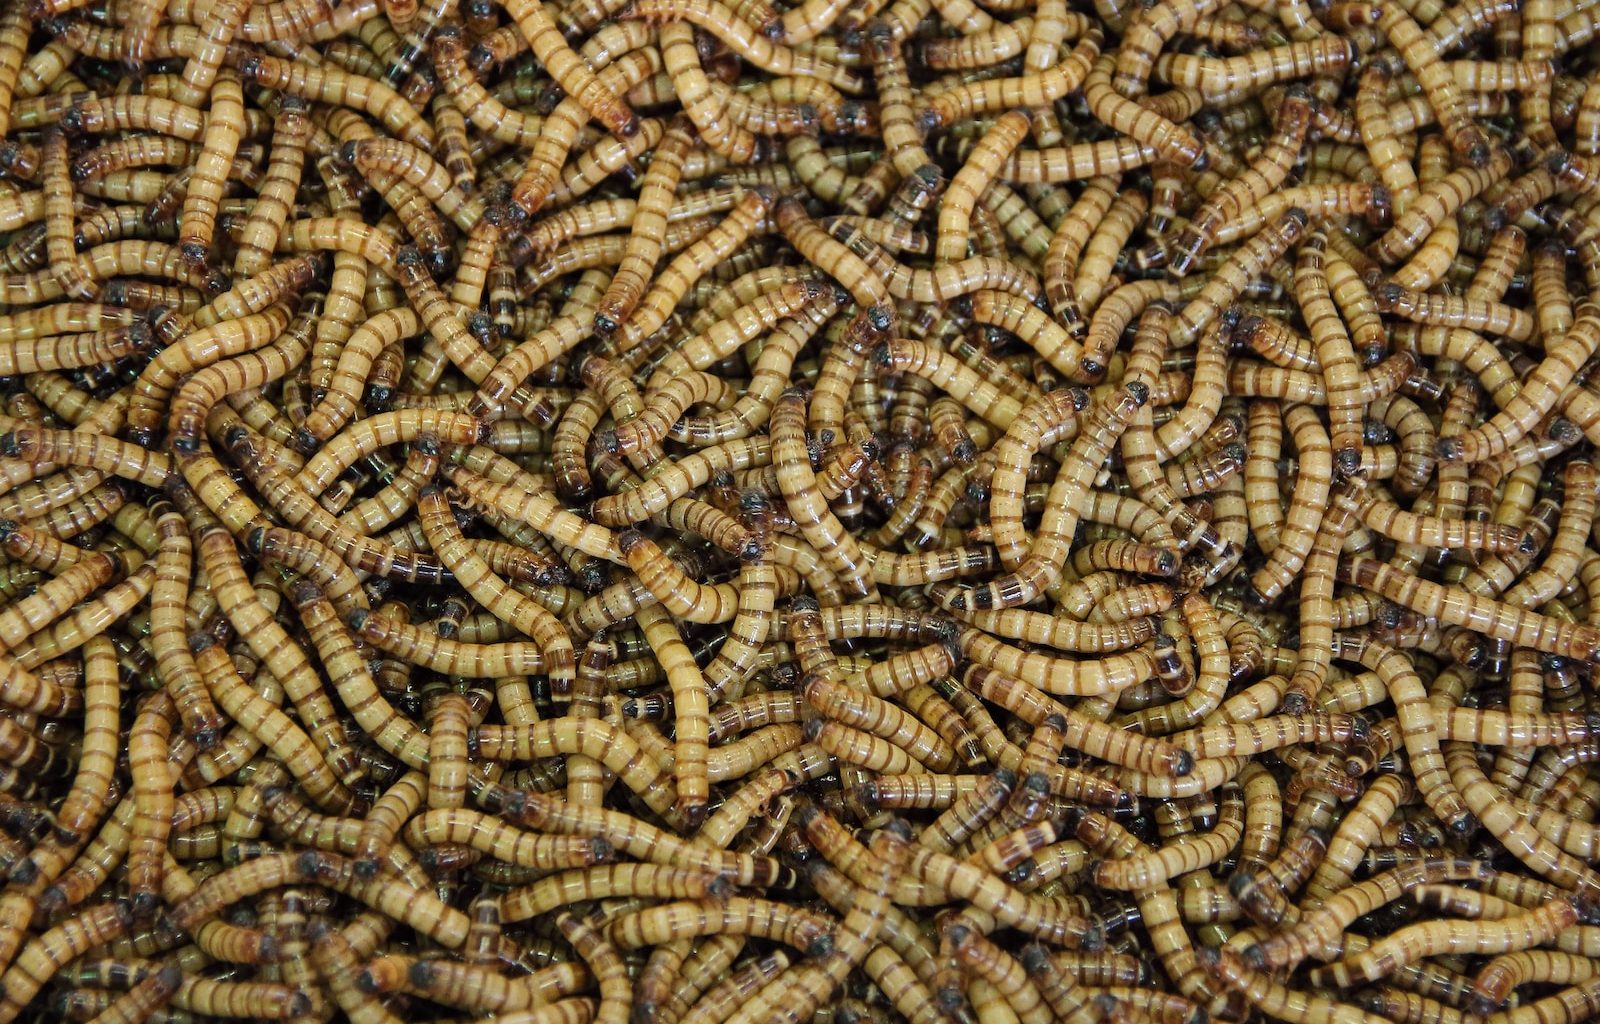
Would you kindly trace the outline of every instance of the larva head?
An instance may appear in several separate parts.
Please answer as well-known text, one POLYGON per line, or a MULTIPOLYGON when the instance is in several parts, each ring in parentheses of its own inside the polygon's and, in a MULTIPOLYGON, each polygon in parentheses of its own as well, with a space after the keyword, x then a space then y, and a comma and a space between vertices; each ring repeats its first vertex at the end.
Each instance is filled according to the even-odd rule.
POLYGON ((879 335, 885 335, 892 331, 896 318, 894 307, 878 304, 873 304, 862 310, 857 319, 873 332, 879 335))
POLYGON ((400 247, 396 252, 394 259, 394 266, 404 274, 416 275, 421 272, 425 266, 425 260, 421 251, 416 245, 408 244, 400 247))
POLYGON ((308 922, 306 926, 306 936, 314 943, 326 943, 333 933, 333 927, 325 920, 319 917, 308 922))
POLYGON ((130 917, 135 920, 144 920, 154 916, 160 904, 160 897, 158 893, 147 891, 141 891, 133 894, 131 898, 125 902, 119 900, 119 918, 121 914, 121 908, 125 906, 130 917))
POLYGON ((466 316, 465 325, 469 333, 482 345, 488 348, 496 335, 494 322, 492 317, 488 312, 481 310, 473 310, 466 316))
POLYGON ((1080 932, 1075 937, 1078 950, 1086 952, 1097 952, 1103 950, 1107 944, 1107 935, 1104 923, 1094 918, 1089 918, 1080 932))
POLYGON ((251 441, 249 429, 242 425, 234 425, 224 434, 223 441, 224 447, 237 455, 257 454, 257 448, 251 441))
POLYGON ((1036 976, 1053 974, 1051 955, 1043 945, 1035 942, 1025 946, 1020 953, 1019 960, 1024 969, 1029 975, 1036 976))
POLYGON ((1468 164, 1475 168, 1485 168, 1491 163, 1493 151, 1486 137, 1480 131, 1475 133, 1476 137, 1464 145, 1462 155, 1468 164))
POLYGON ((482 798, 487 808, 511 819, 518 819, 525 815, 528 809, 528 797, 524 791, 495 784, 490 784, 483 789, 482 798))
POLYGON ((1391 219, 1393 212, 1393 196, 1390 189, 1380 183, 1373 183, 1368 186, 1368 192, 1365 216, 1367 223, 1373 227, 1380 227, 1391 219))
POLYGON ((886 21, 875 19, 866 26, 865 33, 869 58, 875 62, 880 62, 898 59, 899 53, 893 30, 886 21))
POLYGON ((76 138, 82 137, 88 131, 90 118, 88 113, 80 102, 74 102, 61 117, 58 123, 63 133, 69 137, 76 138))
POLYGON ((1569 447, 1578 444, 1584 436, 1582 429, 1570 420, 1563 416, 1556 416, 1549 424, 1545 435, 1560 445, 1569 447))
POLYGON ((1205 946, 1196 946, 1194 952, 1197 960, 1208 973, 1219 974, 1222 966, 1222 953, 1217 948, 1205 946))
POLYGON ((19 885, 32 885, 39 876, 39 870, 37 862, 30 856, 23 858, 15 863, 8 874, 8 880, 19 885))
POLYGON ((884 826, 881 832, 901 843, 909 843, 915 840, 915 834, 910 824, 903 819, 893 816, 884 826))
POLYGON ((973 942, 975 935, 972 928, 961 920, 958 915, 948 919, 942 931, 943 937, 953 946, 960 948, 973 942))
POLYGON ((766 556, 768 546, 761 533, 757 532, 750 534, 738 553, 739 560, 745 564, 752 565, 761 563, 766 556))

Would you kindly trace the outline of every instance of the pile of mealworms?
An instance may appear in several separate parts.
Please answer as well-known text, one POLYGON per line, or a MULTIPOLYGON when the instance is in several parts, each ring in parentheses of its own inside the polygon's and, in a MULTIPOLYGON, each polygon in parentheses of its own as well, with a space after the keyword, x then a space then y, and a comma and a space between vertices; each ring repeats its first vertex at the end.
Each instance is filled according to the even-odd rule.
POLYGON ((1569 0, 0 0, 0 1022, 497 1021, 502 1024, 1039 1023, 1574 1024, 1600 1016, 1600 375, 1600 1, 1569 0))

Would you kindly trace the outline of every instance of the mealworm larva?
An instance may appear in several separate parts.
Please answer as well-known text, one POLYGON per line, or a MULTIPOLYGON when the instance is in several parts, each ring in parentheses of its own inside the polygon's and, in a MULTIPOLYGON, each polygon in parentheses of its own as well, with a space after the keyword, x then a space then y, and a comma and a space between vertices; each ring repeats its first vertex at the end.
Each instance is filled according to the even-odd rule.
POLYGON ((1409 962, 1434 947, 1468 949, 1486 952, 1508 952, 1531 946, 1575 922, 1578 913, 1571 900, 1556 900, 1539 909, 1496 922, 1477 922, 1464 926, 1457 924, 1448 928, 1417 926, 1399 931, 1379 941, 1348 963, 1342 962, 1317 969, 1323 977, 1341 979, 1334 984, 1343 984, 1356 977, 1372 980, 1409 962))
POLYGON ((244 574, 232 539, 218 529, 204 531, 195 546, 222 608, 239 633, 284 686, 331 766, 348 781, 360 776, 359 765, 349 747, 347 735, 333 708, 325 689, 299 645, 276 622, 250 586, 244 574))
POLYGON ((1074 452, 1068 463, 1074 474, 1058 478, 1047 500, 1048 526, 1039 531, 1027 556, 1012 575, 982 588, 955 590, 946 588, 940 602, 950 607, 1005 608, 1029 602, 1059 570, 1069 544, 1077 513, 1075 497, 1088 487, 1089 477, 1112 447, 1132 416, 1148 397, 1148 387, 1139 381, 1125 386, 1113 401, 1102 406, 1098 420, 1091 429, 1085 429, 1074 443, 1074 452))

